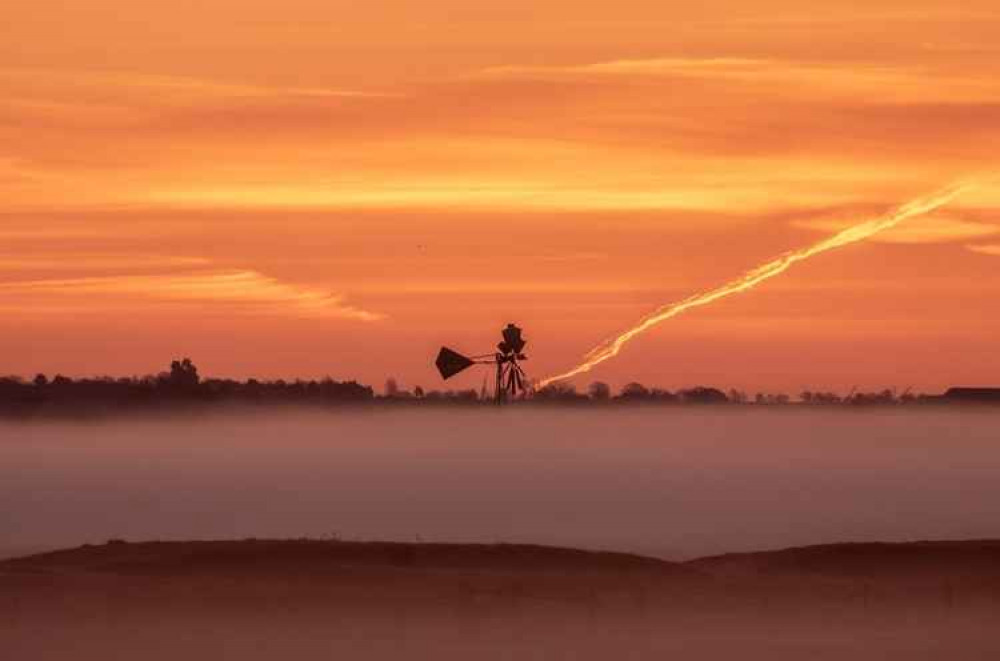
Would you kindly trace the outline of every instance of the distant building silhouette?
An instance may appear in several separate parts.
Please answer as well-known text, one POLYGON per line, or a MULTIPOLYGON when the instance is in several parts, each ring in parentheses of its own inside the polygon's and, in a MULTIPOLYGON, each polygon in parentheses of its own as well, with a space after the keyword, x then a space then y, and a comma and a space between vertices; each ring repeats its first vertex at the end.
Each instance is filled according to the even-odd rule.
POLYGON ((957 402, 982 403, 1000 403, 1000 388, 994 387, 954 387, 947 390, 944 395, 944 399, 957 402))

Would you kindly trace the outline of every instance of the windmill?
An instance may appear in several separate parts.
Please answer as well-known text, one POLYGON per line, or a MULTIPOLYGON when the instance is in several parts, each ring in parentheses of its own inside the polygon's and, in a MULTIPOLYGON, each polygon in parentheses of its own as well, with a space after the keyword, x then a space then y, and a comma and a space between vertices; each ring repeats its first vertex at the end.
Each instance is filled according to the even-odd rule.
POLYGON ((468 357, 447 347, 442 347, 435 362, 436 366, 444 381, 452 377, 474 365, 495 365, 495 400, 498 405, 527 391, 526 376, 519 363, 527 359, 523 352, 526 342, 522 337, 522 329, 511 323, 502 330, 502 341, 498 343, 496 353, 468 357))

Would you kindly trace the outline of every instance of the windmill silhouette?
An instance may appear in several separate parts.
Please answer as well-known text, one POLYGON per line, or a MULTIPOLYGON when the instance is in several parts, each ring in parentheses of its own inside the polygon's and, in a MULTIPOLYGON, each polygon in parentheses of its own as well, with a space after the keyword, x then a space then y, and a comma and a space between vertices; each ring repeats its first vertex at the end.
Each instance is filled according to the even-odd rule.
POLYGON ((501 331, 502 341, 497 344, 497 352, 468 357, 448 347, 442 347, 439 352, 435 364, 443 379, 447 380, 474 365, 495 365, 495 371, 494 401, 499 405, 528 391, 527 378, 520 362, 528 359, 523 352, 526 342, 522 336, 522 329, 510 323, 501 331))

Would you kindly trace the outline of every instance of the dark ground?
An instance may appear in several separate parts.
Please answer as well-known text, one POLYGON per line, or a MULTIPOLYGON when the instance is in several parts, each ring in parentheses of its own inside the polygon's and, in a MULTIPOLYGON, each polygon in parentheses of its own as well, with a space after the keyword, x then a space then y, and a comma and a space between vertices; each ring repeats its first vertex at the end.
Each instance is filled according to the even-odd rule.
POLYGON ((1000 653, 1000 541, 847 544, 719 556, 679 564, 634 555, 519 545, 473 545, 247 540, 236 542, 112 542, 0 562, 0 658, 11 661, 107 659, 372 659, 427 658, 549 659, 660 658, 670 655, 693 659, 991 659, 1000 653))

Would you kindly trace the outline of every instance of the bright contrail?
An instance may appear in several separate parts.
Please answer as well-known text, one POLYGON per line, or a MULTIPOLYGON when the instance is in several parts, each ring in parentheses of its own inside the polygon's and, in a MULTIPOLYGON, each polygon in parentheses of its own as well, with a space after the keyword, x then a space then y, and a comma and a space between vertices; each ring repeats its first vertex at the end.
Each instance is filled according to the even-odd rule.
POLYGON ((617 355, 625 344, 656 325, 690 309, 706 305, 723 298, 752 289, 761 283, 781 274, 797 263, 831 250, 865 240, 898 225, 907 220, 933 211, 945 205, 962 193, 973 187, 972 183, 962 183, 951 186, 932 195, 914 200, 879 218, 857 224, 811 246, 787 253, 715 289, 692 296, 679 302, 663 306, 639 320, 634 326, 598 346, 585 355, 583 362, 566 372, 543 379, 535 387, 542 387, 553 382, 570 378, 589 371, 599 364, 617 355))

